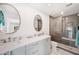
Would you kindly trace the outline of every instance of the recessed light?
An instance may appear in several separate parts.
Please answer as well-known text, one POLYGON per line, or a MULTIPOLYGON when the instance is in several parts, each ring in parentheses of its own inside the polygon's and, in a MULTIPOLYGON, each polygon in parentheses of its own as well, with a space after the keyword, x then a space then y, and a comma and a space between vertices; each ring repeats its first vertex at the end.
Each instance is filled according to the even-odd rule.
POLYGON ((79 14, 76 15, 79 16, 79 14))
POLYGON ((51 6, 53 4, 48 4, 48 6, 51 6))
POLYGON ((61 15, 65 14, 63 13, 65 12, 61 12, 61 15))
POLYGON ((65 18, 68 20, 68 17, 65 18))

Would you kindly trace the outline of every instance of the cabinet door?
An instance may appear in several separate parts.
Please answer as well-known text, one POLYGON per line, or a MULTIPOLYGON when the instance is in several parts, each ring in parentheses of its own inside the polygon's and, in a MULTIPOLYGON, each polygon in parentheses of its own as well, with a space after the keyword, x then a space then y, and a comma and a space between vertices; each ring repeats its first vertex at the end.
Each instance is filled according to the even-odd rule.
POLYGON ((1 53, 0 55, 10 55, 10 52, 4 52, 6 53, 1 53))
POLYGON ((49 54, 51 50, 51 45, 52 47, 51 43, 50 38, 46 38, 44 42, 44 54, 49 54))
POLYGON ((29 44, 31 45, 26 46, 26 54, 29 55, 42 55, 49 54, 50 50, 50 38, 45 38, 47 39, 44 39, 35 43, 29 44))
POLYGON ((39 47, 39 42, 35 42, 26 46, 26 55, 39 55, 39 54, 40 50, 39 52, 40 45, 39 47))
POLYGON ((3 54, 5 55, 10 55, 10 52, 6 52, 6 53, 3 54))
POLYGON ((41 54, 45 55, 50 53, 51 45, 50 38, 45 38, 44 40, 40 41, 40 50, 41 54))
POLYGON ((11 52, 12 55, 25 55, 25 46, 22 47, 18 48, 17 48, 12 51, 11 52))

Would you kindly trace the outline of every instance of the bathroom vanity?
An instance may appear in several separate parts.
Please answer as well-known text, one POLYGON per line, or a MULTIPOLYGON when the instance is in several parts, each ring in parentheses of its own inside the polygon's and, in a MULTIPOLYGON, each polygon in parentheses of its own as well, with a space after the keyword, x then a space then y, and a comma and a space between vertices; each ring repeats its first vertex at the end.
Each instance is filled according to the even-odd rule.
MULTIPOLYGON (((45 22, 43 21, 44 18, 42 16, 40 13, 36 14, 37 12, 35 13, 33 10, 34 14, 33 15, 34 17, 31 18, 31 16, 30 16, 32 12, 31 11, 29 11, 29 16, 28 16, 28 13, 26 12, 27 8, 28 10, 32 10, 31 9, 25 6, 25 7, 24 7, 24 4, 18 5, 17 4, 7 4, 7 3, 5 3, 4 4, 2 3, 2 4, 0 4, 1 11, 0 11, 0 17, 2 18, 0 19, 0 33, 1 35, 0 35, 0 55, 46 55, 46 54, 49 54, 51 50, 51 41, 50 41, 50 36, 48 35, 49 33, 48 33, 49 31, 48 30, 45 30, 45 27, 46 27, 46 29, 47 29, 47 25, 46 25, 47 23, 44 25, 45 22), (23 6, 22 8, 21 7, 19 8, 19 6, 23 6), (28 20, 29 20, 29 23, 28 23, 28 20), (22 10, 20 11, 21 8, 22 10), (24 9, 22 9, 24 7, 24 9), (32 22, 32 20, 34 21, 32 22), (29 27, 28 25, 30 25, 29 27), (42 34, 41 32, 43 32, 42 34), (24 15, 26 15, 24 16, 24 15), (26 20, 26 19, 28 19, 26 20), (47 31, 45 32, 45 31, 47 31), (2 35, 2 34, 4 34, 2 35), (5 36, 5 35, 7 35, 5 36), (27 16, 27 17, 26 17, 27 16), (26 25, 27 25, 27 26, 26 25), (44 28, 43 27, 44 27, 44 28), (21 34, 21 35, 20 35, 21 34), (47 34, 47 35, 46 34, 47 34), (6 38, 5 38, 6 37, 6 38)), ((45 17, 45 20, 47 22, 45 17)), ((35 10, 36 11, 36 10, 35 10)), ((48 19, 48 18, 47 18, 48 19)))
POLYGON ((45 35, 41 36, 32 38, 24 38, 18 41, 7 43, 4 44, 0 46, 0 54, 3 55, 43 55, 50 54, 51 50, 51 46, 50 37, 51 36, 45 35))

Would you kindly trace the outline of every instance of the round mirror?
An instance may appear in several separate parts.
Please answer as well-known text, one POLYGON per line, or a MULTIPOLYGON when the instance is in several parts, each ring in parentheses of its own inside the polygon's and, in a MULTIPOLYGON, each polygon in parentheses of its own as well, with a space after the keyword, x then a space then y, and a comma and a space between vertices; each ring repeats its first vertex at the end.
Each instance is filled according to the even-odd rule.
POLYGON ((40 15, 36 15, 34 21, 34 27, 36 31, 40 31, 42 28, 42 19, 40 15))
POLYGON ((13 6, 9 4, 4 3, 0 3, 0 33, 11 33, 15 32, 19 29, 20 23, 20 16, 16 8, 13 6))

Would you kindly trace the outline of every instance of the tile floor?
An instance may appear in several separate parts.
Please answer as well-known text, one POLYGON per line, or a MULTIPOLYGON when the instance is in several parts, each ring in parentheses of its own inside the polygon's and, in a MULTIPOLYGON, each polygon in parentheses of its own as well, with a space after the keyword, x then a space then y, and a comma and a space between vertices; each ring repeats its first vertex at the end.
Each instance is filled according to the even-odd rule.
POLYGON ((64 50, 59 48, 56 48, 57 44, 57 43, 52 41, 52 50, 51 55, 74 55, 74 54, 64 50))

